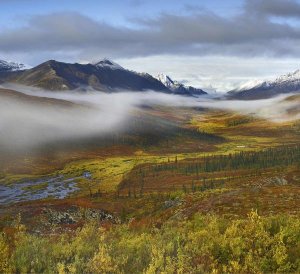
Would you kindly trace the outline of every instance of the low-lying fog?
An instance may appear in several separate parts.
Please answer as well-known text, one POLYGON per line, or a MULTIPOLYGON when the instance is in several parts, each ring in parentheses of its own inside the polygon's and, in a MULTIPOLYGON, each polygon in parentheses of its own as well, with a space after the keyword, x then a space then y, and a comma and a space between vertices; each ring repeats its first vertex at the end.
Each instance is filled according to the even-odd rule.
POLYGON ((108 94, 97 91, 81 92, 52 92, 31 88, 13 85, 6 85, 1 87, 11 89, 34 97, 30 99, 24 99, 19 97, 7 96, 0 92, 0 149, 12 147, 11 148, 15 149, 34 146, 43 144, 47 142, 94 136, 116 131, 120 129, 124 129, 130 120, 132 112, 142 106, 149 105, 147 106, 156 105, 174 107, 200 107, 230 110, 240 112, 244 114, 252 114, 275 121, 287 119, 300 119, 299 114, 295 117, 291 117, 287 114, 287 110, 292 107, 296 107, 297 102, 293 102, 283 101, 286 96, 281 96, 271 99, 252 101, 243 101, 215 99, 203 96, 197 98, 166 94, 149 91, 150 92, 121 92, 108 94), (47 100, 42 98, 51 98, 47 100))

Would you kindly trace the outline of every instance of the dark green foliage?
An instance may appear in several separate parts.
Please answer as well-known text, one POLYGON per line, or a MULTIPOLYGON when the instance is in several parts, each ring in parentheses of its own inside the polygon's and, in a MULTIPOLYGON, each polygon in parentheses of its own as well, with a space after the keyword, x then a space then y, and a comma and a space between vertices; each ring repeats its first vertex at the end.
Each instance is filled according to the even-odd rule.
POLYGON ((169 170, 173 170, 187 175, 196 174, 199 176, 199 172, 213 172, 226 170, 249 169, 261 169, 278 166, 287 166, 299 163, 300 161, 300 146, 281 146, 283 147, 270 148, 257 152, 242 152, 226 155, 220 155, 208 156, 190 161, 170 163, 158 164, 151 167, 151 172, 157 172, 169 170))

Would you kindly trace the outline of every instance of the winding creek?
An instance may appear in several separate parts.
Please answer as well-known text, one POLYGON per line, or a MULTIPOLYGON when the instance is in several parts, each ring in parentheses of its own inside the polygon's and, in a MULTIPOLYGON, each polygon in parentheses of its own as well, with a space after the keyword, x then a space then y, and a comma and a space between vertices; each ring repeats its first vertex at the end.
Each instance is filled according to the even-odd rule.
POLYGON ((88 176, 84 173, 83 176, 70 178, 66 178, 62 175, 50 177, 45 177, 32 180, 25 180, 8 185, 0 185, 0 205, 6 205, 19 202, 36 200, 48 198, 62 199, 75 192, 79 190, 77 186, 77 181, 82 178, 86 178, 88 176))

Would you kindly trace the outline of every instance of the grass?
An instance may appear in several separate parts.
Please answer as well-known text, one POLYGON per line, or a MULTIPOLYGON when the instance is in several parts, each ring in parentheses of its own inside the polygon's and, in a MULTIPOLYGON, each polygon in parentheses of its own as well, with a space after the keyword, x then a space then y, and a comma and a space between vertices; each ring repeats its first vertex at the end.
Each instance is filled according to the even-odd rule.
MULTIPOLYGON (((297 143, 299 139, 298 129, 291 127, 295 122, 273 123, 267 121, 230 112, 216 111, 210 111, 203 113, 194 113, 185 111, 183 115, 186 120, 181 122, 185 123, 190 127, 209 133, 213 133, 226 138, 226 141, 217 143, 210 147, 204 146, 197 149, 194 143, 198 143, 196 139, 192 139, 187 142, 188 138, 183 136, 174 143, 170 142, 163 142, 154 147, 141 147, 134 149, 127 149, 120 147, 102 148, 102 152, 86 153, 83 160, 74 160, 62 165, 58 172, 67 176, 80 176, 84 171, 88 171, 92 173, 92 180, 80 180, 79 185, 82 190, 82 195, 86 195, 89 191, 89 189, 107 191, 111 192, 115 191, 122 178, 132 170, 135 166, 148 163, 160 163, 177 158, 179 160, 202 157, 206 155, 226 154, 243 151, 259 150, 270 146, 274 147, 280 145, 284 142, 287 144, 297 143), (188 151, 186 153, 184 147, 190 146, 194 152, 188 151), (227 126, 231 121, 235 121, 234 126, 227 126), (180 144, 176 149, 176 144, 180 144), (284 139, 281 137, 285 134, 284 139)), ((31 179, 40 176, 35 174, 10 174, 6 173, 0 181, 0 183, 10 184, 25 178, 31 179)), ((170 119, 178 119, 177 115, 172 118, 171 114, 164 114, 163 110, 160 110, 159 115, 166 116, 170 119)), ((48 170, 51 171, 53 165, 48 163, 48 170)), ((46 171, 46 163, 42 173, 49 175, 46 171)), ((82 158, 81 153, 77 156, 82 158)), ((35 173, 40 171, 36 169, 35 173)))
MULTIPOLYGON (((126 174, 131 170, 137 165, 145 163, 153 163, 166 162, 169 158, 166 156, 149 156, 139 155, 131 157, 114 157, 110 158, 93 160, 73 162, 65 166, 65 168, 59 173, 70 176, 82 175, 84 171, 89 171, 92 175, 91 183, 93 189, 100 189, 107 192, 115 191, 118 185, 126 174)), ((87 184, 86 184, 88 180, 84 180, 79 186, 87 192, 87 184)))
POLYGON ((26 186, 22 188, 23 190, 33 192, 39 192, 37 191, 42 190, 48 187, 48 183, 46 182, 42 183, 41 183, 33 185, 26 186))
MULTIPOLYGON (((12 184, 23 179, 34 179, 42 175, 52 176, 62 173, 66 178, 80 176, 87 170, 92 174, 92 179, 80 179, 77 184, 81 190, 72 194, 70 200, 65 199, 66 203, 63 207, 67 207, 71 204, 85 204, 89 207, 93 206, 115 211, 118 215, 125 207, 129 213, 140 212, 139 216, 143 215, 143 208, 148 207, 145 211, 149 213, 157 207, 153 204, 156 198, 124 198, 116 199, 115 194, 123 180, 133 171, 140 166, 177 161, 182 161, 200 158, 205 156, 222 154, 227 155, 231 153, 243 151, 258 151, 264 148, 282 145, 282 143, 291 144, 299 143, 299 128, 294 126, 297 122, 288 122, 274 123, 252 117, 246 117, 235 113, 220 111, 211 111, 201 112, 189 110, 174 112, 174 109, 160 109, 157 113, 155 109, 150 111, 161 117, 165 117, 181 123, 183 127, 196 129, 218 135, 226 140, 209 144, 204 141, 199 141, 204 145, 197 149, 199 142, 196 138, 184 135, 168 141, 163 139, 155 146, 123 146, 116 145, 99 148, 87 149, 83 151, 72 150, 69 154, 61 152, 52 161, 47 161, 47 156, 40 161, 25 159, 32 167, 36 161, 36 170, 32 169, 32 173, 4 173, 0 183, 12 184), (89 198, 90 193, 99 192, 103 193, 101 197, 89 198), (233 126, 227 126, 231 121, 235 121, 233 126), (187 151, 184 146, 189 147, 187 151), (181 143, 176 147, 177 142, 181 143)), ((196 185, 198 179, 182 174, 165 174, 160 177, 155 177, 148 182, 151 195, 161 195, 162 189, 166 186, 167 195, 173 191, 173 184, 177 191, 181 191, 184 183, 189 190, 194 179, 196 185)), ((246 171, 241 171, 237 174, 233 172, 217 172, 212 175, 200 175, 216 180, 231 180, 229 184, 225 183, 220 189, 225 192, 229 189, 245 186, 242 180, 248 176, 253 181, 262 179, 264 173, 268 176, 279 173, 274 169, 270 171, 262 171, 262 175, 254 175, 246 171)), ((128 196, 128 189, 124 188, 123 194, 128 196)), ((251 201, 249 208, 257 203, 251 201)), ((49 203, 50 199, 46 199, 45 204, 49 203)), ((61 204, 61 202, 51 200, 55 203, 61 204)), ((43 201, 38 202, 42 207, 43 201)), ((255 194, 251 192, 250 196, 255 194)))
POLYGON ((24 181, 25 180, 31 180, 36 179, 40 177, 40 175, 22 174, 5 174, 1 180, 0 178, 0 184, 5 185, 9 185, 24 181))

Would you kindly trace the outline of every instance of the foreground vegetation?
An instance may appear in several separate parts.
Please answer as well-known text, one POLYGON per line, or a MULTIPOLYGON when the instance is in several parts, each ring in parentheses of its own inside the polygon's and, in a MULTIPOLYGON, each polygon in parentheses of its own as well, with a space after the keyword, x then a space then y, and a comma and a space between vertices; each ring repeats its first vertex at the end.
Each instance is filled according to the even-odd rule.
POLYGON ((239 219, 231 220, 209 215, 195 214, 191 220, 185 220, 171 219, 159 228, 155 227, 145 227, 136 223, 117 225, 101 228, 95 223, 89 223, 74 233, 46 236, 33 235, 26 232, 24 226, 17 224, 14 233, 2 233, 0 237, 0 272, 35 273, 82 273, 86 272, 99 273, 201 273, 206 272, 223 273, 242 272, 247 273, 276 272, 300 272, 300 218, 284 215, 278 215, 270 217, 261 217, 253 210, 246 219, 239 219))

